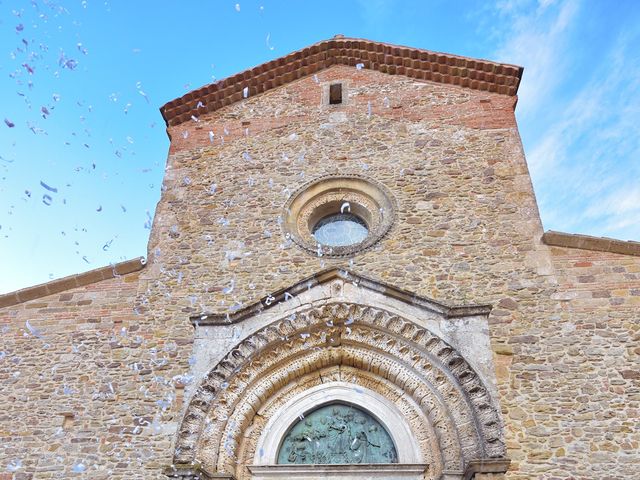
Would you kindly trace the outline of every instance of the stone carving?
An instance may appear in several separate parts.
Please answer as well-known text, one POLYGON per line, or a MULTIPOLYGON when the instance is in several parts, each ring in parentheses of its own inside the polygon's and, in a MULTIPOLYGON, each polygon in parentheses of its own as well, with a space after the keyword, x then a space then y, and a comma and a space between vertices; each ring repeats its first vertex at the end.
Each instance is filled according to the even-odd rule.
POLYGON ((384 427, 369 414, 352 406, 340 404, 331 404, 315 410, 297 422, 286 435, 279 450, 278 464, 340 464, 363 463, 397 463, 397 454, 392 440, 384 427))
MULTIPOLYGON (((282 389, 297 382, 302 374, 333 366, 350 367, 394 385, 419 408, 435 432, 437 457, 425 453, 426 459, 441 458, 441 465, 430 472, 435 475, 442 470, 459 470, 472 458, 503 457, 505 449, 502 437, 502 424, 496 407, 479 377, 455 349, 426 329, 379 308, 345 303, 333 303, 305 310, 262 328, 237 345, 205 378, 193 396, 179 430, 173 461, 183 463, 198 461, 219 472, 235 473, 238 478, 244 478, 242 463, 251 462, 253 440, 246 437, 246 430, 260 427, 253 421, 265 402, 280 395, 282 389)), ((406 411, 412 428, 420 429, 412 422, 421 421, 406 411)))
POLYGON ((394 223, 396 207, 395 200, 387 188, 375 181, 364 176, 355 174, 345 175, 326 175, 304 185, 294 192, 285 204, 283 228, 285 235, 305 250, 315 255, 319 252, 325 256, 334 257, 346 256, 371 247, 383 238, 394 223), (357 243, 333 247, 325 246, 318 250, 318 242, 312 231, 317 221, 326 216, 340 212, 345 203, 349 205, 349 211, 363 220, 369 232, 365 239, 357 243))

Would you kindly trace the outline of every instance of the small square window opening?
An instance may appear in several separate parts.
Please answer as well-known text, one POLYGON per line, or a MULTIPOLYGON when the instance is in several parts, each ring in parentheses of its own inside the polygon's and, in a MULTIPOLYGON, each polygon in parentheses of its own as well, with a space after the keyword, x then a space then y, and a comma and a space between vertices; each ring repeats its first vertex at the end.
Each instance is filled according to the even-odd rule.
POLYGON ((340 83, 330 84, 329 91, 329 104, 333 105, 342 103, 342 84, 340 83))

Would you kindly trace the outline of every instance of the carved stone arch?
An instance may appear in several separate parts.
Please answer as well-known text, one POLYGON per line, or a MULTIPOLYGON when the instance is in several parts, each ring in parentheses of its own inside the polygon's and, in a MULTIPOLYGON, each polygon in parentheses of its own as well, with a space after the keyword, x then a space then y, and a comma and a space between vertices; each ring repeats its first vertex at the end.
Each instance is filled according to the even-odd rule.
MULTIPOLYGON (((253 399, 256 403, 246 404, 231 415, 228 422, 217 437, 203 439, 204 450, 216 450, 220 452, 216 464, 216 471, 235 471, 236 478, 244 478, 244 471, 236 466, 252 464, 265 455, 257 444, 260 436, 264 434, 267 420, 275 417, 284 409, 284 405, 310 389, 336 383, 350 385, 355 393, 354 403, 366 411, 369 405, 365 403, 358 403, 358 397, 366 398, 363 393, 367 390, 373 390, 388 399, 389 409, 401 411, 407 420, 405 427, 411 431, 421 454, 416 454, 411 458, 403 458, 400 454, 400 460, 413 461, 419 459, 431 465, 433 471, 440 471, 445 463, 458 465, 461 453, 449 432, 453 432, 453 425, 447 425, 447 418, 440 418, 441 424, 434 427, 431 416, 441 417, 424 412, 422 406, 413 398, 407 395, 400 386, 372 372, 353 367, 353 357, 348 358, 344 355, 327 355, 327 350, 311 352, 308 358, 309 364, 323 362, 324 368, 307 374, 270 395, 265 392, 258 394, 253 390, 248 392, 248 398, 253 399), (445 452, 449 459, 441 458, 444 445, 451 445, 445 452), (260 398, 266 397, 266 401, 260 404, 260 398), (228 439, 237 439, 237 444, 233 441, 229 443, 228 439)), ((279 374, 291 368, 292 363, 285 363, 268 381, 272 378, 281 378, 279 374)), ((199 457, 200 463, 209 459, 199 457)))
POLYGON ((253 463, 259 465, 271 465, 276 463, 282 440, 293 425, 302 419, 310 412, 325 405, 337 402, 357 407, 375 418, 389 434, 394 443, 400 463, 423 463, 424 459, 418 444, 419 440, 414 436, 401 411, 397 408, 382 395, 364 386, 354 388, 353 384, 341 381, 327 381, 311 387, 306 388, 279 406, 262 429, 256 445, 259 455, 254 455, 253 463))
POLYGON ((347 303, 329 303, 307 309, 273 322, 243 340, 208 373, 193 395, 179 430, 174 459, 175 464, 198 462, 213 470, 237 474, 238 449, 254 426, 254 420, 269 399, 282 394, 291 383, 302 377, 328 368, 353 369, 357 378, 376 378, 399 389, 418 409, 428 422, 439 454, 428 453, 429 461, 438 461, 437 471, 462 471, 468 462, 481 458, 498 458, 504 455, 501 421, 497 409, 479 376, 453 347, 427 329, 383 309, 347 303))

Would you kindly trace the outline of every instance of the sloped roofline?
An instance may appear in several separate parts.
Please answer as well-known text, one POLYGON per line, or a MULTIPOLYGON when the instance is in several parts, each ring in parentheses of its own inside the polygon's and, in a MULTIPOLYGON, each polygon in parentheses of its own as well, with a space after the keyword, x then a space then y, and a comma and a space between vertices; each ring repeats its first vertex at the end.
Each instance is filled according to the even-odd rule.
POLYGON ((0 295, 0 308, 12 306, 32 300, 83 286, 135 272, 141 270, 146 264, 144 257, 140 257, 81 273, 72 275, 15 291, 0 295))
POLYGON ((640 256, 640 242, 628 240, 628 241, 604 237, 597 237, 579 234, 575 234, 553 231, 548 231, 543 234, 542 239, 546 245, 586 250, 620 254, 634 256, 640 256))
POLYGON ((355 283, 359 287, 389 296, 411 305, 418 306, 422 308, 439 314, 446 318, 468 317, 474 315, 489 315, 492 305, 452 305, 419 296, 411 292, 394 287, 368 278, 345 269, 332 268, 321 271, 290 286, 273 293, 244 308, 232 313, 204 313, 190 316, 191 323, 197 326, 210 325, 225 325, 234 324, 259 313, 280 303, 285 302, 313 287, 324 284, 337 279, 355 283))
POLYGON ((247 87, 249 96, 265 92, 334 65, 355 66, 359 64, 364 68, 394 75, 404 75, 408 77, 512 96, 516 96, 524 67, 401 46, 337 35, 333 38, 315 44, 192 91, 163 105, 159 110, 168 126, 175 126, 203 114, 214 111, 241 100, 244 96, 242 91, 247 87))

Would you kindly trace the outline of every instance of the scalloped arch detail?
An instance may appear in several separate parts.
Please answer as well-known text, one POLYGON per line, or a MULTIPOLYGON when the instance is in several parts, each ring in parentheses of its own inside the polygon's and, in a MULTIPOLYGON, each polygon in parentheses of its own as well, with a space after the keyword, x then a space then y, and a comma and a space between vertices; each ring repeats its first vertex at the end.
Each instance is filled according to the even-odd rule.
POLYGON ((257 436, 265 425, 263 415, 271 415, 301 384, 314 385, 328 377, 377 389, 406 414, 412 430, 433 468, 431 474, 445 470, 461 470, 472 459, 505 456, 502 422, 498 410, 481 378, 453 347, 427 329, 381 308, 340 302, 312 308, 273 322, 244 339, 209 371, 193 395, 179 429, 174 455, 174 463, 197 462, 219 472, 225 472, 244 479, 242 464, 252 463, 257 436), (423 429, 417 419, 427 423, 423 429))

